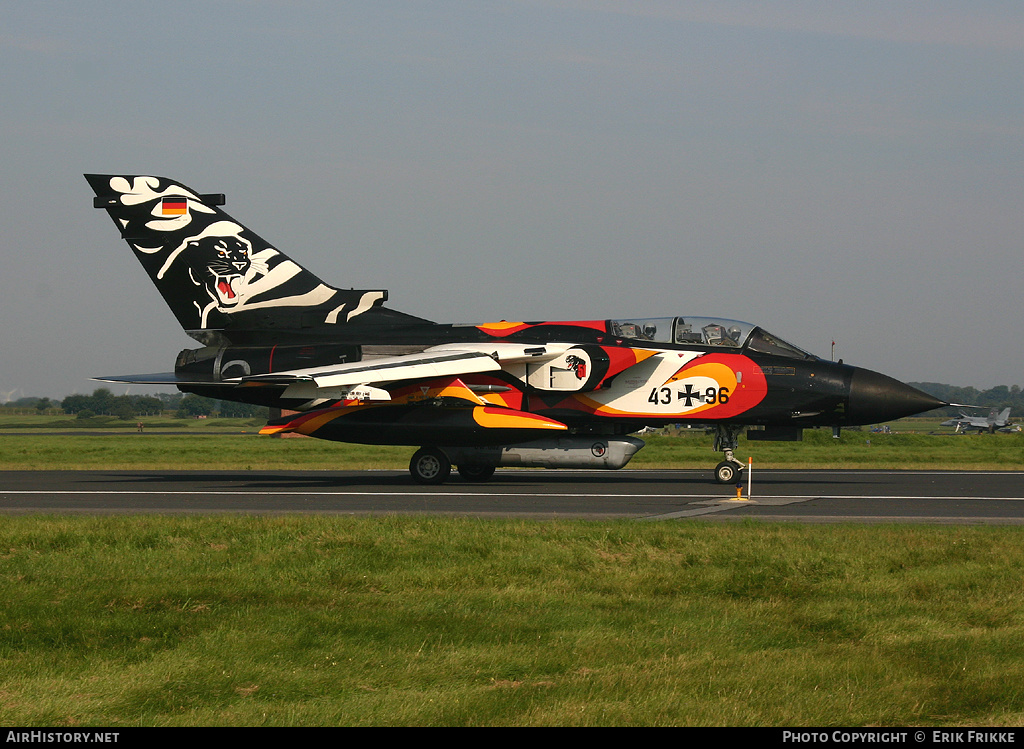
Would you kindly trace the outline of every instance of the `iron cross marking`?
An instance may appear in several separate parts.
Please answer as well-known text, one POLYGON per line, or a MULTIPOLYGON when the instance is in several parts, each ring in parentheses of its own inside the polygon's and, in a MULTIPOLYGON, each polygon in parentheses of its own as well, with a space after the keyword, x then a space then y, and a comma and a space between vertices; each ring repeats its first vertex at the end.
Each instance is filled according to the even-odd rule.
POLYGON ((677 397, 680 399, 685 399, 685 407, 689 408, 693 405, 693 401, 701 398, 699 392, 694 391, 692 383, 687 383, 685 391, 677 391, 677 397))

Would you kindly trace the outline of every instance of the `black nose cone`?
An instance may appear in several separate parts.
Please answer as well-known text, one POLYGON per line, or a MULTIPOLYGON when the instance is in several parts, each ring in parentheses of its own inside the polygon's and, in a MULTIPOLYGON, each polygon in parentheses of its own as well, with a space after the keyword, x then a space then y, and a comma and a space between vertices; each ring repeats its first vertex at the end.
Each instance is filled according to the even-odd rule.
POLYGON ((849 418, 851 424, 859 425, 890 421, 948 405, 939 399, 888 376, 869 370, 857 368, 853 373, 850 388, 850 399, 849 418))

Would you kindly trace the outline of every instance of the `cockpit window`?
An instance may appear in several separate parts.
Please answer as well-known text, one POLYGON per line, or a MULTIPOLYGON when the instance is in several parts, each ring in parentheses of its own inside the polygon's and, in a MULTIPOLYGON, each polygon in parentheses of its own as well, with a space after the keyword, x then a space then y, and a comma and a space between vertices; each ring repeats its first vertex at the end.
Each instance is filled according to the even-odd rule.
POLYGON ((746 348, 752 351, 795 359, 815 359, 813 355, 749 323, 725 319, 690 317, 668 317, 664 318, 645 318, 608 320, 608 330, 613 335, 633 340, 732 349, 746 348))
POLYGON ((749 349, 757 352, 798 359, 814 359, 812 355, 760 328, 755 329, 749 340, 749 349))
POLYGON ((703 318, 679 317, 675 319, 674 332, 674 339, 676 343, 691 343, 708 346, 717 346, 729 348, 738 348, 743 346, 753 328, 750 324, 738 321, 730 320, 703 318))
POLYGON ((609 320, 609 330, 613 335, 636 340, 642 340, 669 343, 671 339, 673 318, 647 318, 643 319, 621 320, 609 320))
POLYGON ((635 340, 732 348, 739 348, 743 346, 754 327, 748 323, 723 319, 682 317, 650 318, 609 321, 609 331, 614 335, 635 340))

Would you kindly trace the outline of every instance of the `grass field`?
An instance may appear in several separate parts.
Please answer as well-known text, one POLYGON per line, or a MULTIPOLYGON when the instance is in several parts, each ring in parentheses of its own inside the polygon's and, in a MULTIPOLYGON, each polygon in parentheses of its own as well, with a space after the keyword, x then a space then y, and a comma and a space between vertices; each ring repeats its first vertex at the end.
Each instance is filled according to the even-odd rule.
MULTIPOLYGON (((111 426, 68 430, 59 419, 48 421, 44 427, 33 421, 8 417, 0 422, 0 468, 9 470, 108 469, 168 470, 197 468, 271 470, 361 470, 371 468, 406 468, 415 448, 342 444, 306 438, 277 439, 258 435, 261 420, 165 420, 139 434, 133 423, 110 421, 111 426)), ((806 430, 802 442, 749 442, 741 437, 737 456, 744 462, 751 456, 759 468, 831 468, 1024 470, 1024 433, 984 435, 933 434, 929 424, 899 422, 890 434, 846 430, 837 441, 828 430, 806 430)), ((712 468, 722 458, 711 449, 712 438, 701 430, 684 430, 680 433, 643 435, 647 446, 636 455, 627 468, 712 468)))
POLYGON ((160 518, 5 518, 0 537, 0 714, 5 725, 46 726, 280 725, 765 726, 1015 726, 1024 721, 1024 613, 1021 606, 1022 530, 1011 528, 834 527, 754 524, 533 522, 471 519, 303 517, 160 518))
MULTIPOLYGON (((1024 723, 1024 587, 1024 529, 1008 527, 822 526, 758 523, 529 521, 410 517, 144 517, 4 516, 0 529, 0 724, 27 726, 638 726, 1016 726, 1024 723)), ((0 422, 0 465, 8 469, 322 469, 405 468, 412 448, 378 448, 255 436, 259 424, 202 420, 137 434, 133 423, 108 427, 100 437, 56 423, 41 429, 0 422)), ((1024 468, 1022 435, 937 436, 926 426, 893 434, 808 432, 803 443, 741 443, 740 456, 764 467, 1024 468)), ((630 467, 712 467, 717 458, 706 434, 652 435, 630 467)))

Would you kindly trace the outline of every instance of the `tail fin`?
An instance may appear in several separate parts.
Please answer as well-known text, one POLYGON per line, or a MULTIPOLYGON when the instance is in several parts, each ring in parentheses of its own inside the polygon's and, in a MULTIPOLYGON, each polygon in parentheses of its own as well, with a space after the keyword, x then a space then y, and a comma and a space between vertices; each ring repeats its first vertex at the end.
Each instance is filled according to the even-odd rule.
POLYGON ((84 175, 96 194, 93 206, 106 210, 184 329, 202 342, 214 331, 222 331, 230 340, 232 331, 296 330, 344 324, 387 299, 385 290, 341 290, 327 285, 218 208, 226 202, 223 195, 200 194, 176 182, 162 177, 135 175, 84 175))

